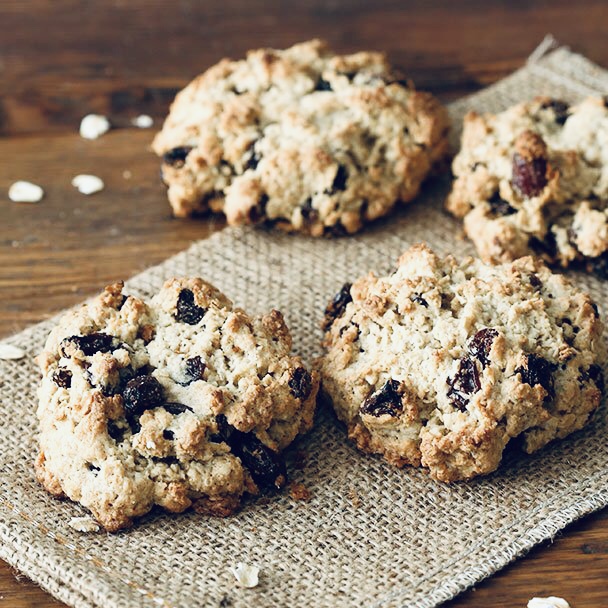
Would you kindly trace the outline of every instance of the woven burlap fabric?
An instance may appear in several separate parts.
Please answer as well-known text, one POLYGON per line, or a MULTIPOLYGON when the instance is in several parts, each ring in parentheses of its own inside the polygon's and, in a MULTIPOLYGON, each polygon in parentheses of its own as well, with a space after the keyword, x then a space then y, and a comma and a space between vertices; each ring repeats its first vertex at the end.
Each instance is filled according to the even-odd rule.
MULTIPOLYGON (((312 494, 310 502, 294 501, 287 493, 250 502, 236 516, 216 520, 192 514, 173 516, 154 513, 133 529, 116 535, 78 533, 68 526, 69 519, 85 513, 77 505, 50 499, 34 480, 36 384, 39 376, 33 361, 53 323, 51 319, 8 339, 29 353, 22 361, 0 361, 1 410, 0 449, 0 556, 68 604, 80 607, 180 606, 187 607, 225 606, 246 607, 435 606, 491 574, 577 518, 608 504, 608 447, 604 407, 590 428, 529 458, 512 452, 498 472, 485 478, 449 486, 432 481, 418 470, 393 468, 377 458, 357 453, 325 407, 321 408, 315 429, 297 445, 306 456, 303 468, 292 467, 292 480, 303 482, 312 494), (240 561, 261 566, 260 586, 251 590, 237 588, 228 567, 240 561)), ((470 244, 458 237, 462 227, 441 210, 449 182, 429 186, 419 200, 387 221, 381 222, 354 238, 316 240, 245 228, 227 229, 128 281, 129 292, 149 296, 173 275, 200 275, 212 281, 239 305, 251 311, 282 310, 293 333, 295 350, 310 360, 320 352, 318 322, 328 298, 347 280, 373 269, 382 274, 390 269, 401 251, 415 242, 426 241, 440 253, 473 254, 470 244)), ((541 93, 574 100, 589 94, 608 93, 608 74, 567 49, 557 49, 528 63, 524 68, 496 85, 451 105, 456 141, 462 116, 467 109, 494 111, 541 93)), ((589 289, 601 305, 608 296, 608 285, 590 277, 572 274, 573 280, 589 289)))

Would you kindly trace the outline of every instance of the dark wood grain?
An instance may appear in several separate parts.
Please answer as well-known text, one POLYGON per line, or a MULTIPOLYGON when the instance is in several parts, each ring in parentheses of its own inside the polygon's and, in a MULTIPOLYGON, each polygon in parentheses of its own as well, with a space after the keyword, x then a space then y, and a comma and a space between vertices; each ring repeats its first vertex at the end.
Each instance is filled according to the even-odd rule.
MULTIPOLYGON (((605 1, 485 1, 442 2, 426 1, 304 0, 297 3, 255 0, 160 1, 4 0, 0 5, 0 337, 13 333, 97 292, 104 284, 140 271, 224 226, 218 218, 190 221, 172 219, 158 177, 158 163, 148 149, 153 132, 126 128, 133 116, 143 112, 163 117, 175 91, 206 67, 224 56, 239 57, 249 48, 267 45, 281 47, 315 36, 326 38, 339 52, 367 48, 383 50, 423 88, 428 88, 447 100, 476 90, 518 68, 547 32, 607 67, 605 1), (81 117, 92 110, 109 115, 118 128, 97 141, 83 141, 76 133, 81 117), (43 184, 47 195, 38 205, 16 204, 7 200, 8 185, 19 178, 43 184), (70 185, 71 177, 81 172, 98 174, 106 183, 106 190, 91 197, 80 196, 70 185)), ((570 600, 574 608, 597 608, 608 604, 608 512, 604 511, 570 527, 560 536, 449 604, 450 608, 524 607, 532 595, 560 595, 570 600)), ((0 562, 0 606, 51 608, 61 604, 0 562)))

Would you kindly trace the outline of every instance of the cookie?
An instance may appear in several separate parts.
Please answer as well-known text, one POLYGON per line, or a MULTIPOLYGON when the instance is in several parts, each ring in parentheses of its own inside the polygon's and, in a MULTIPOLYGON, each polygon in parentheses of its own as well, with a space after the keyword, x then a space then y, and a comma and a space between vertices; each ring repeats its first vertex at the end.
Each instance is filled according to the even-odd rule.
POLYGON ((172 279, 149 301, 122 294, 122 283, 111 285, 95 300, 63 316, 50 334, 39 360, 43 376, 39 391, 40 451, 36 466, 38 480, 52 495, 65 496, 87 508, 104 528, 111 531, 130 526, 134 518, 143 515, 156 505, 174 513, 191 507, 198 512, 224 516, 236 510, 244 494, 282 487, 287 479, 281 452, 312 424, 318 385, 318 374, 307 371, 300 358, 290 355, 291 337, 279 311, 251 318, 211 285, 200 279, 172 279))
POLYGON ((414 245, 399 258, 397 269, 387 277, 366 276, 344 286, 326 309, 325 355, 318 361, 323 389, 331 399, 338 417, 346 424, 350 438, 365 452, 382 454, 391 464, 424 467, 433 478, 446 482, 467 479, 496 470, 506 445, 517 437, 526 452, 533 453, 555 438, 562 438, 587 424, 600 402, 603 389, 602 367, 606 355, 597 307, 591 298, 531 256, 493 267, 471 257, 459 263, 452 257, 441 259, 424 245, 414 245))
POLYGON ((229 224, 263 223, 312 235, 355 233, 366 223, 386 214, 400 201, 409 202, 418 194, 421 184, 434 165, 446 156, 448 121, 446 111, 431 94, 415 91, 411 83, 389 66, 383 54, 366 52, 342 56, 332 54, 323 42, 314 40, 283 50, 262 49, 249 52, 246 59, 238 61, 223 60, 198 77, 177 95, 161 131, 154 140, 153 149, 162 159, 162 174, 174 214, 180 217, 211 211, 224 213, 229 224))
POLYGON ((547 262, 565 267, 572 264, 583 265, 608 277, 608 109, 604 99, 590 98, 577 105, 570 106, 563 101, 547 98, 538 98, 530 102, 519 104, 497 115, 469 113, 465 118, 461 150, 453 162, 454 184, 447 201, 447 209, 456 216, 464 219, 465 231, 485 261, 504 262, 529 254, 539 255, 547 262))

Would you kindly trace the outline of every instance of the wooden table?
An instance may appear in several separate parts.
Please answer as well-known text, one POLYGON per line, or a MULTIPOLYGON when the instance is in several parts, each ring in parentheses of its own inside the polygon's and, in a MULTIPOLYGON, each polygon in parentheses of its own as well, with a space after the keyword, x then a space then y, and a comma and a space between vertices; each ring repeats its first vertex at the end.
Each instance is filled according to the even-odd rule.
MULTIPOLYGON (((316 36, 328 39, 337 51, 348 52, 367 48, 384 50, 419 86, 449 100, 493 82, 519 67, 547 32, 601 64, 608 67, 605 2, 564 0, 515 2, 466 1, 449 2, 378 0, 305 0, 297 3, 255 0, 155 1, 3 0, 0 11, 0 336, 9 335, 97 292, 106 283, 129 276, 223 227, 221 219, 186 221, 172 219, 158 177, 158 162, 148 150, 153 131, 129 128, 130 119, 143 112, 154 116, 158 124, 175 92, 200 71, 224 56, 240 57, 248 48, 263 46, 283 47, 316 36), (91 111, 108 115, 118 128, 96 141, 85 141, 77 134, 80 118, 91 111), (6 195, 9 184, 18 179, 31 180, 44 186, 46 197, 37 205, 11 203, 6 195), (80 196, 69 183, 77 173, 93 173, 105 179, 107 189, 92 197, 80 196)), ((608 606, 608 513, 604 511, 569 527, 561 536, 450 603, 450 607, 524 606, 532 595, 562 595, 576 608, 608 606)), ((35 585, 0 563, 0 606, 60 606, 35 585)))

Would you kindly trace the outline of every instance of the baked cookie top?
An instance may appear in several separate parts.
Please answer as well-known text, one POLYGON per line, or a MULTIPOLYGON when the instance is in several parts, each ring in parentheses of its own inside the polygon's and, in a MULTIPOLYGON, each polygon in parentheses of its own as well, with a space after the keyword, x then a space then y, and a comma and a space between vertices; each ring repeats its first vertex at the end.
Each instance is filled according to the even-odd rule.
POLYGON ((588 268, 608 277, 608 127, 608 108, 605 100, 593 97, 571 107, 563 101, 547 98, 538 98, 533 101, 519 104, 499 114, 478 115, 472 112, 465 116, 461 150, 453 162, 454 184, 446 206, 455 216, 464 217, 465 232, 474 242, 482 259, 494 262, 506 261, 532 253, 540 255, 548 262, 566 266, 576 262, 584 262, 588 268))
POLYGON ((574 287, 563 276, 551 273, 542 263, 530 257, 492 267, 470 257, 459 264, 453 257, 441 259, 423 244, 411 248, 399 258, 397 269, 387 277, 366 276, 344 286, 326 309, 325 355, 318 361, 323 389, 330 397, 339 418, 346 423, 349 435, 363 451, 383 454, 390 463, 426 467, 432 477, 444 481, 465 479, 496 470, 507 442, 520 435, 525 450, 529 453, 584 426, 599 404, 603 388, 602 366, 606 356, 597 307, 588 295, 574 287))
POLYGON ((225 516, 237 508, 243 493, 283 486, 287 478, 280 452, 312 425, 318 382, 317 374, 308 372, 299 357, 290 356, 291 337, 279 311, 252 319, 211 285, 200 279, 170 279, 149 302, 122 294, 122 284, 111 285, 95 300, 63 316, 48 338, 39 360, 43 375, 39 391, 40 453, 36 466, 38 479, 51 494, 66 496, 86 507, 105 528, 112 531, 131 525, 133 518, 149 511, 155 504, 175 513, 192 506, 196 511, 225 516))
POLYGON ((238 61, 223 60, 195 79, 177 95, 161 132, 154 138, 153 149, 162 159, 162 172, 174 214, 181 217, 210 210, 225 213, 229 224, 265 222, 289 231, 295 230, 313 235, 354 233, 366 223, 388 213, 397 201, 412 201, 433 165, 447 153, 447 111, 430 94, 415 91, 411 83, 390 67, 382 53, 363 52, 341 56, 333 54, 322 41, 314 40, 284 50, 262 49, 249 52, 246 59, 238 61))

